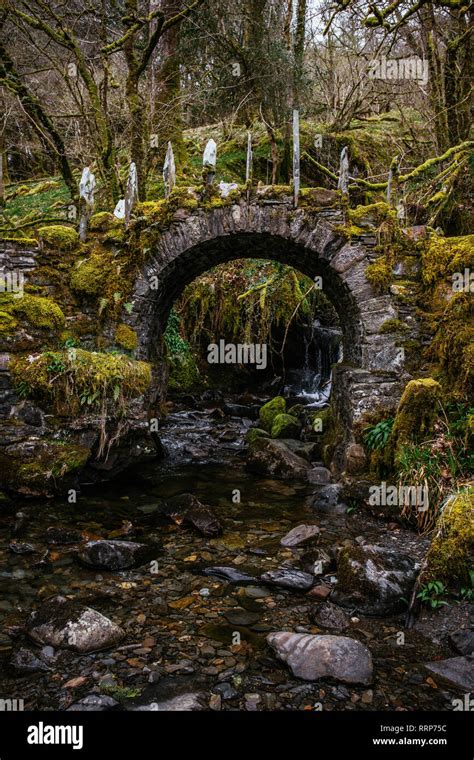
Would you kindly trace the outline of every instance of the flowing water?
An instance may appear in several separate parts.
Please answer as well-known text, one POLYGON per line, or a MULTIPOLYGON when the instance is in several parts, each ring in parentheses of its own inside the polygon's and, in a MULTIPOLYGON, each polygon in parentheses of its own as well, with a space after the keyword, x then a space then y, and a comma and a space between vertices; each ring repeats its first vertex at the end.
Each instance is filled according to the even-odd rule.
MULTIPOLYGON (((325 682, 305 683, 293 677, 285 665, 277 661, 264 640, 269 631, 323 632, 312 620, 317 602, 304 593, 268 587, 258 579, 262 572, 285 565, 304 567, 306 549, 288 549, 279 544, 283 535, 300 523, 317 523, 321 530, 319 546, 329 548, 355 541, 360 535, 378 544, 416 546, 418 539, 407 531, 396 530, 358 510, 340 515, 315 515, 306 502, 312 488, 306 482, 273 480, 246 472, 243 436, 252 421, 224 413, 225 402, 189 409, 175 405, 160 433, 169 453, 165 460, 147 462, 114 482, 79 493, 77 504, 68 504, 65 498, 47 502, 25 502, 20 508, 26 517, 14 540, 31 543, 35 553, 16 555, 9 548, 19 506, 4 510, 0 533, 0 613, 2 617, 0 694, 23 699, 26 708, 63 709, 88 694, 111 694, 125 710, 185 693, 199 693, 206 704, 216 709, 450 709, 451 692, 432 687, 421 662, 450 653, 415 630, 406 631, 405 646, 397 646, 397 634, 403 625, 403 618, 371 619, 353 615, 346 634, 363 642, 372 650, 376 678, 371 688, 325 682), (83 655, 68 651, 37 647, 25 636, 24 625, 29 614, 42 600, 57 594, 73 598, 102 612, 124 628, 127 637, 115 649, 83 655), (48 544, 46 530, 52 526, 80 532, 82 539, 115 538, 151 542, 156 548, 156 562, 123 572, 100 572, 81 566, 76 559, 78 544, 48 544), (224 526, 223 536, 206 539, 191 528, 170 521, 156 523, 155 511, 165 498, 188 491, 213 510, 224 526), (206 566, 227 566, 255 577, 255 582, 241 587, 204 574, 206 566), (31 650, 48 666, 46 672, 26 672, 10 667, 11 658, 21 647, 31 650)), ((324 579, 333 585, 335 575, 328 573, 324 579)))

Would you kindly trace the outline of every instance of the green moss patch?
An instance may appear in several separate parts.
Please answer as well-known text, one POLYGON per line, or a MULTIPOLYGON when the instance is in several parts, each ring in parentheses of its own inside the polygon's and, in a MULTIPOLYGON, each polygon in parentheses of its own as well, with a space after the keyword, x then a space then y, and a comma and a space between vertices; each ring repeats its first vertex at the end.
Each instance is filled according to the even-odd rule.
POLYGON ((28 395, 51 401, 57 409, 67 413, 76 413, 80 407, 104 409, 104 404, 108 401, 112 402, 112 411, 119 415, 123 411, 128 400, 144 394, 151 384, 151 367, 147 362, 135 361, 126 356, 113 354, 86 351, 81 349, 71 349, 54 352, 50 351, 39 354, 31 360, 22 358, 15 359, 12 363, 11 369, 13 380, 29 391, 28 395))
POLYGON ((115 335, 115 343, 125 349, 129 351, 135 350, 138 344, 138 337, 136 331, 124 323, 121 323, 117 328, 115 335))
POLYGON ((430 286, 456 272, 464 273, 465 268, 474 269, 474 235, 446 238, 433 234, 422 249, 422 278, 424 284, 430 286))
POLYGON ((26 496, 51 496, 57 489, 57 481, 61 481, 61 488, 65 489, 74 482, 75 475, 86 465, 91 453, 89 448, 72 442, 64 442, 51 439, 38 441, 33 445, 24 450, 20 448, 10 456, 4 453, 0 453, 0 464, 5 475, 5 481, 6 487, 26 496))
POLYGON ((79 245, 80 242, 78 232, 72 228, 61 225, 52 225, 38 228, 38 232, 41 242, 47 247, 53 248, 65 251, 70 251, 76 249, 79 245))
POLYGON ((265 431, 271 432, 274 420, 277 415, 284 414, 286 411, 286 403, 284 398, 280 396, 277 396, 262 406, 259 412, 259 417, 261 426, 265 431))
POLYGON ((365 274, 366 278, 376 293, 384 293, 388 291, 393 278, 393 268, 391 262, 389 262, 386 256, 381 256, 375 261, 367 266, 365 270, 365 274))
POLYGON ((35 328, 56 331, 62 329, 65 323, 65 317, 63 312, 56 302, 52 299, 28 294, 25 294, 21 297, 15 298, 13 294, 5 294, 0 294, 0 310, 4 315, 3 323, 7 326, 15 327, 15 318, 18 318, 35 328))
POLYGON ((427 555, 427 569, 425 573, 427 579, 440 580, 446 583, 467 582, 469 577, 469 570, 472 563, 474 548, 474 491, 471 489, 452 496, 448 499, 443 508, 437 524, 437 529, 427 555))
POLYGON ((298 438, 301 431, 301 424, 296 417, 286 413, 276 414, 273 420, 271 431, 272 438, 298 438))

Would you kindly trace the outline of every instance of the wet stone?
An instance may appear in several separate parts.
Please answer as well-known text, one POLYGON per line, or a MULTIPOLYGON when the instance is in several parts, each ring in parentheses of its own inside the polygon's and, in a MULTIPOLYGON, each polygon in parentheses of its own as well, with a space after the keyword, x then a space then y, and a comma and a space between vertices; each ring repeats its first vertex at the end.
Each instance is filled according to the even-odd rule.
POLYGON ((313 584, 314 580, 313 576, 307 573, 293 569, 280 568, 280 569, 269 571, 261 575, 261 580, 267 583, 287 589, 292 590, 308 590, 313 584))
POLYGON ((319 526, 304 524, 296 527, 289 531, 281 540, 281 545, 287 547, 294 547, 308 542, 315 538, 320 532, 319 526))
POLYGON ((461 656, 440 661, 424 663, 426 670, 433 676, 435 680, 448 685, 462 690, 467 693, 474 691, 474 657, 468 656, 461 656))
POLYGON ((304 680, 313 681, 323 678, 329 677, 348 683, 370 684, 372 677, 373 669, 371 653, 366 647, 357 640, 342 636, 324 635, 295 634, 287 632, 270 633, 266 640, 275 651, 279 659, 286 663, 295 676, 304 680))
POLYGON ((464 629, 450 634, 449 641, 450 643, 456 651, 463 655, 473 655, 474 651, 474 630, 468 629, 464 629))
POLYGON ((255 577, 243 572, 236 570, 235 568, 223 566, 212 566, 204 569, 203 572, 206 576, 212 576, 232 583, 241 585, 246 584, 251 584, 255 582, 255 577))
POLYGON ((231 625, 240 626, 247 626, 252 625, 258 622, 260 618, 259 614, 254 612, 250 612, 243 609, 236 609, 224 613, 224 616, 231 625))
POLYGON ((66 545, 75 544, 81 542, 83 539, 82 533, 78 531, 62 527, 57 527, 51 526, 46 530, 45 537, 46 543, 53 545, 66 545))
POLYGON ((85 566, 98 569, 109 570, 122 570, 137 566, 143 563, 154 554, 148 546, 136 542, 117 540, 99 540, 87 542, 78 554, 79 561, 85 566))
POLYGON ((326 602, 322 605, 320 605, 313 611, 312 618, 316 625, 326 628, 343 631, 348 628, 350 624, 350 620, 348 616, 340 607, 329 602, 326 602))
POLYGON ((122 629, 106 617, 97 611, 61 597, 54 597, 43 604, 37 611, 33 612, 27 624, 27 633, 32 640, 39 644, 48 644, 56 648, 64 648, 84 653, 104 649, 116 645, 125 635, 122 629))
POLYGON ((72 704, 66 711, 104 711, 111 710, 119 706, 119 702, 110 696, 98 694, 91 694, 72 704))
POLYGON ((32 652, 32 651, 25 648, 21 648, 14 653, 10 662, 11 667, 18 672, 22 673, 45 672, 52 670, 46 663, 32 652))

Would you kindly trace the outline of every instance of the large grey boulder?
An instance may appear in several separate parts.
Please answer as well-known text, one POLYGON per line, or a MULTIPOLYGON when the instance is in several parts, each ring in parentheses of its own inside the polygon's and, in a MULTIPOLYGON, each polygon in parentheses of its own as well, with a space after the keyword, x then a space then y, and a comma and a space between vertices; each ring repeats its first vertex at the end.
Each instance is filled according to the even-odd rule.
POLYGON ((337 583, 330 600, 360 613, 374 616, 395 614, 404 610, 416 577, 418 566, 413 558, 393 550, 374 545, 367 544, 362 546, 352 546, 344 549, 339 553, 337 561, 337 583))
POLYGON ((27 635, 38 644, 67 649, 83 653, 101 650, 114 646, 124 638, 125 634, 121 628, 99 612, 91 608, 83 606, 73 601, 58 596, 50 599, 43 603, 39 609, 32 613, 27 624, 27 635))
POLYGON ((289 632, 277 632, 267 635, 267 642, 275 651, 278 658, 287 664, 294 676, 307 681, 315 681, 321 678, 329 677, 345 683, 352 683, 369 684, 372 679, 373 669, 371 653, 363 644, 356 640, 345 636, 326 635, 297 634, 289 632))
POLYGON ((249 447, 247 462, 247 469, 258 474, 284 479, 302 479, 306 477, 306 473, 309 467, 309 462, 288 449, 281 441, 263 438, 258 438, 253 440, 249 447))

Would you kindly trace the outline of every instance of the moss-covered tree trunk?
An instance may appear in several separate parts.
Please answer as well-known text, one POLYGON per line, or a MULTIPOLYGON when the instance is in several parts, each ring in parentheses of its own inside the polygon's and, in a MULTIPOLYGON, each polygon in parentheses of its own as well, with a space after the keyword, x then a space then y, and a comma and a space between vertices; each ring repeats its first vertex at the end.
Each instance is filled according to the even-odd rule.
MULTIPOLYGON (((163 165, 168 141, 171 141, 178 169, 182 166, 186 158, 186 154, 183 136, 183 123, 180 72, 179 38, 180 32, 180 22, 170 27, 163 35, 159 41, 157 49, 158 53, 158 62, 154 71, 155 86, 154 103, 153 131, 158 135, 158 145, 156 155, 159 168, 163 165)), ((178 0, 161 0, 161 10, 166 18, 171 18, 179 12, 181 6, 178 0)))

